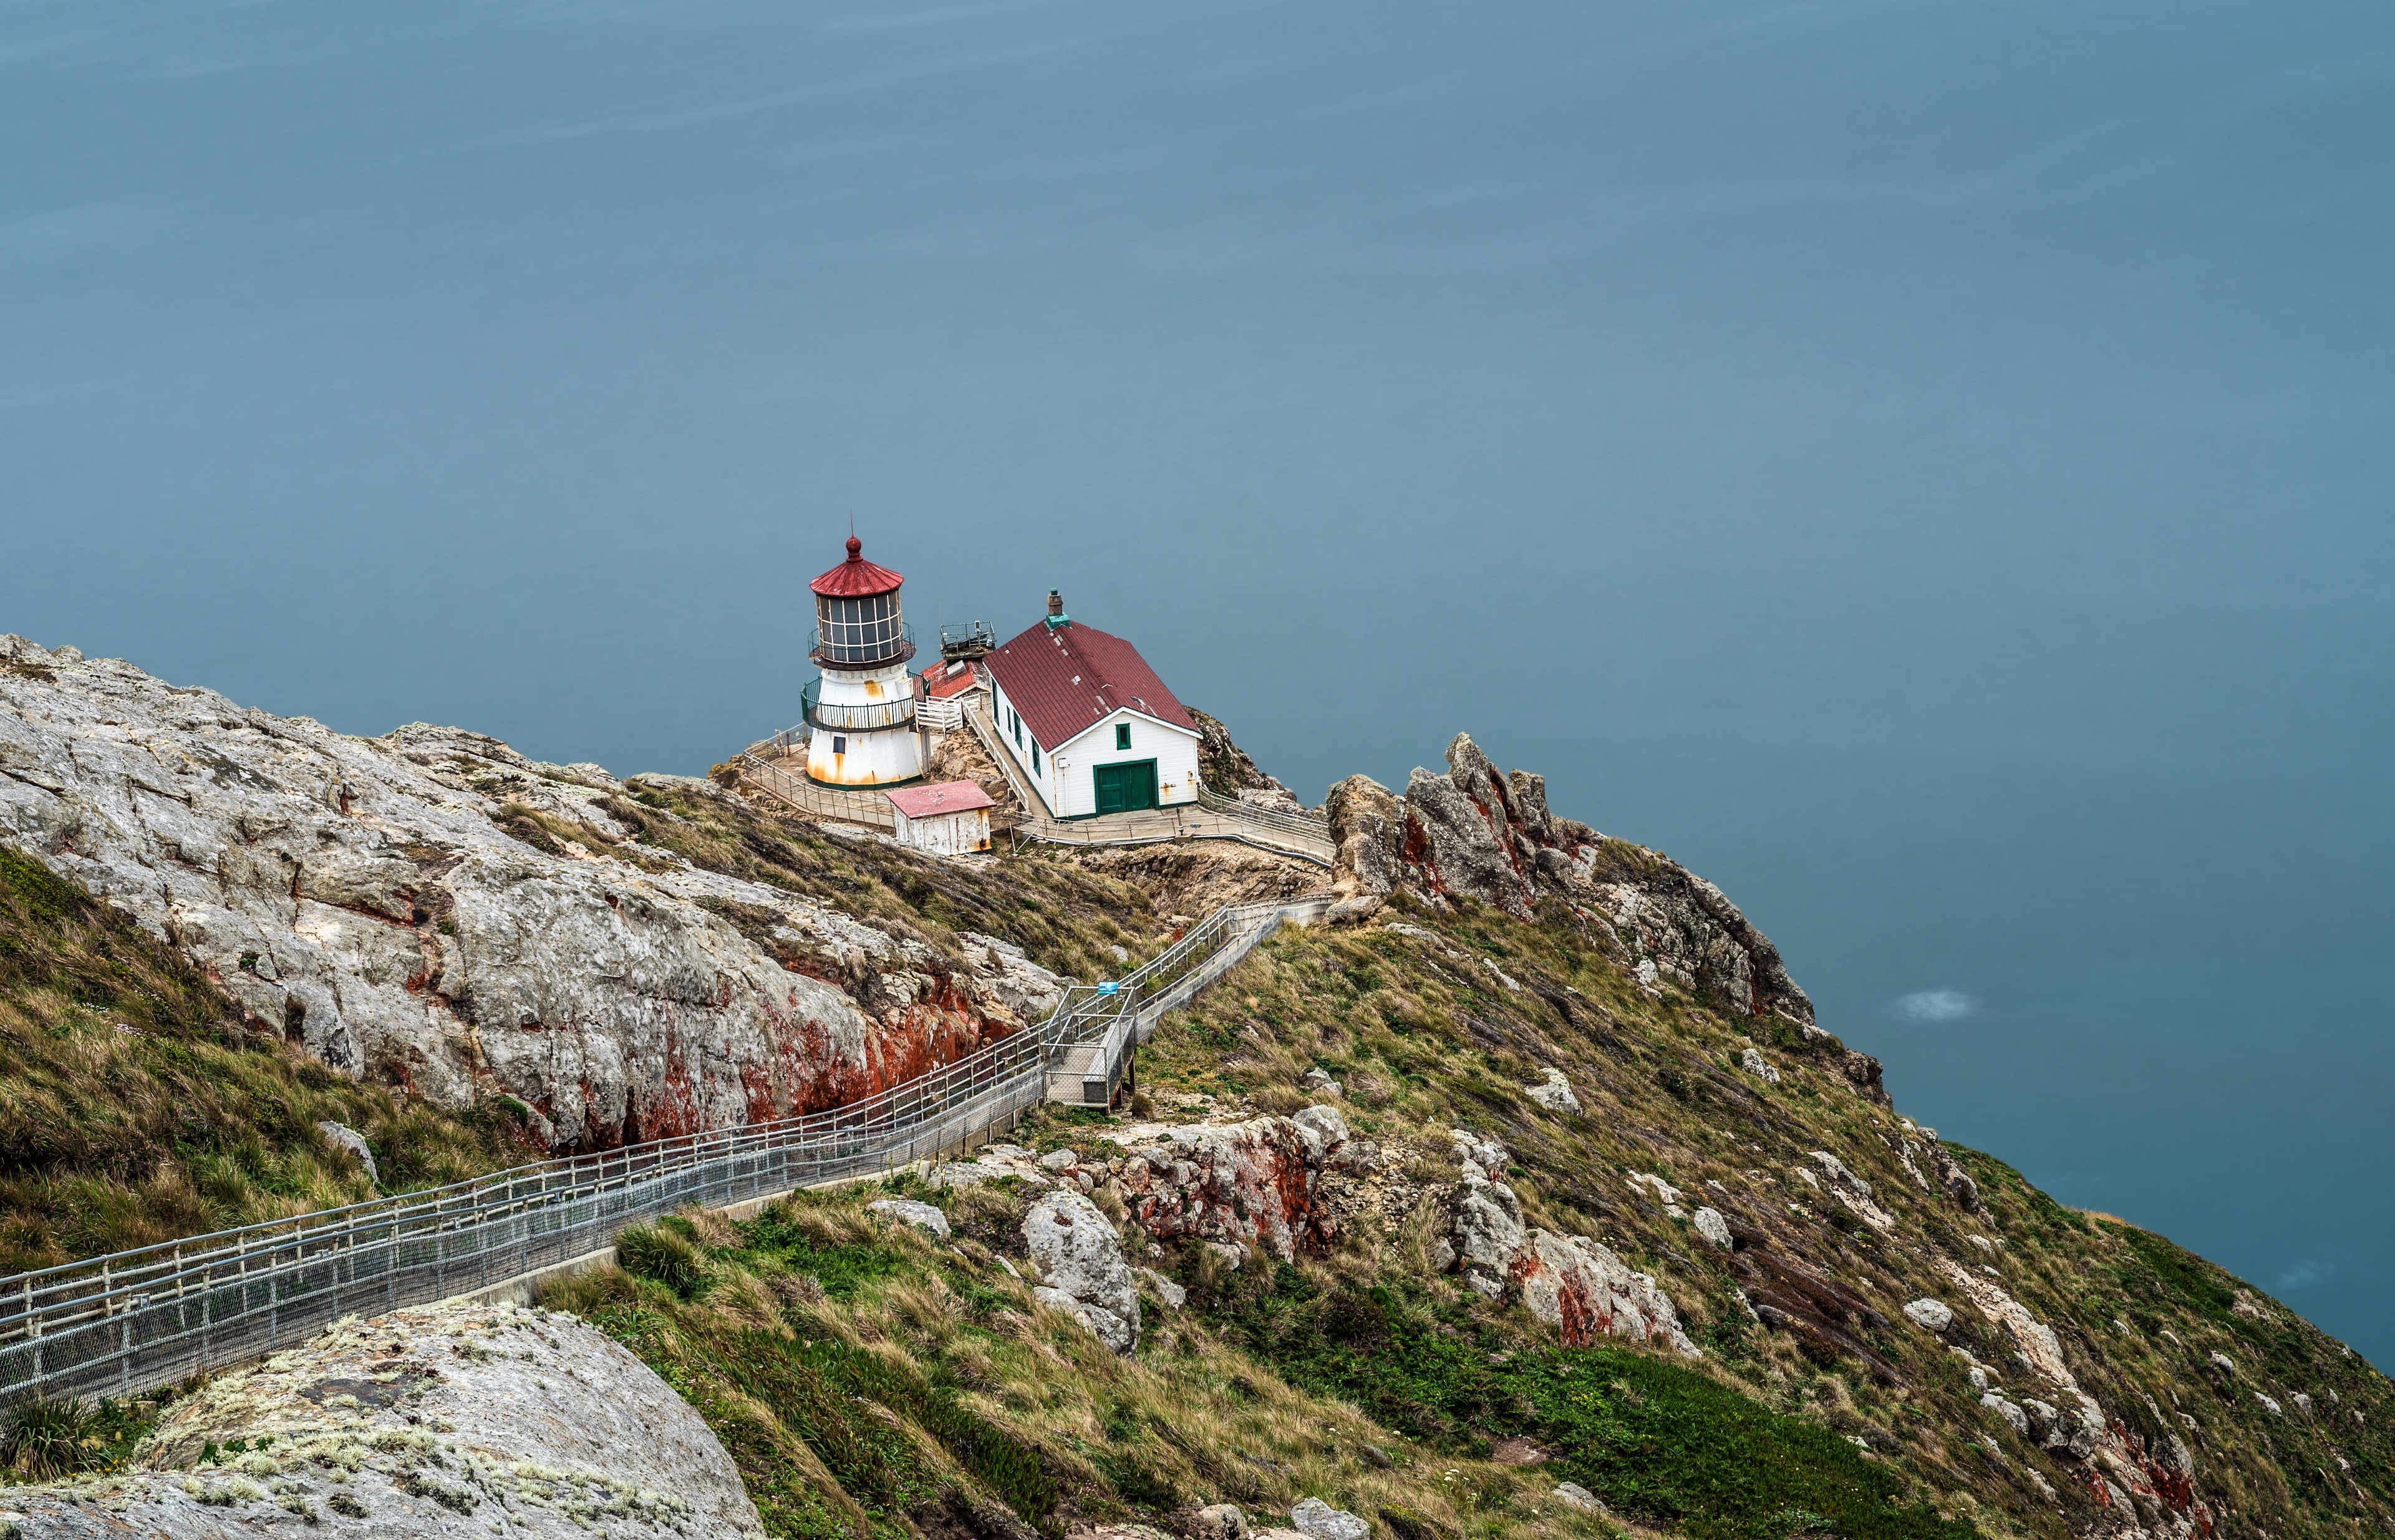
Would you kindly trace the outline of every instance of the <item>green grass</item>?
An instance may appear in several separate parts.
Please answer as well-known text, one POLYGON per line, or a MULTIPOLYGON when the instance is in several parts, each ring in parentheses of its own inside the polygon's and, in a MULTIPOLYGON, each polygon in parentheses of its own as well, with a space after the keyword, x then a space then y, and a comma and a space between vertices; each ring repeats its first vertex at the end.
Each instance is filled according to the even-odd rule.
POLYGON ((1648 1354, 1608 1348, 1563 1349, 1487 1322, 1417 1284, 1353 1281, 1324 1270, 1281 1266, 1265 1287, 1219 1299, 1214 1311, 1225 1334, 1302 1388, 1350 1402, 1392 1428, 1456 1455, 1486 1456, 1493 1438, 1521 1436, 1561 1454, 1548 1469, 1595 1492, 1618 1511, 1707 1540, 1778 1540, 1798 1530, 1826 1526, 1853 1540, 1963 1540, 1977 1533, 1971 1524, 1947 1520, 1912 1495, 1908 1480, 1823 1425, 1776 1413, 1705 1374, 1648 1354))
POLYGON ((357 1162, 317 1132, 318 1121, 341 1122, 365 1135, 390 1191, 444 1183, 533 1157, 508 1109, 495 1105, 457 1116, 344 1078, 265 1029, 253 1029, 233 1002, 179 953, 27 856, 0 846, 0 1274, 374 1197, 377 1188, 357 1162))
POLYGON ((1118 1359, 1077 1322, 1044 1309, 980 1236, 1012 1247, 1016 1269, 1025 1269, 1019 1223, 1029 1196, 989 1186, 924 1194, 946 1209, 957 1238, 945 1243, 867 1215, 863 1205, 903 1183, 793 1198, 742 1224, 694 1213, 657 1226, 700 1248, 710 1284, 694 1298, 678 1255, 642 1246, 619 1268, 569 1279, 545 1292, 543 1303, 580 1313, 629 1347, 699 1409, 738 1461, 771 1534, 803 1536, 1007 1532, 1003 1512, 1052 1537, 1078 1525, 1132 1520, 1169 1525, 1174 1509, 1229 1499, 1269 1521, 1306 1495, 1359 1512, 1420 1515, 1419 1540, 1542 1532, 1593 1537, 1606 1533, 1592 1520, 1542 1521, 1551 1480, 1475 1461, 1406 1457, 1392 1470, 1364 1461, 1366 1444, 1405 1450, 1404 1436, 1293 1385, 1205 1319, 1150 1308, 1138 1354, 1118 1359))

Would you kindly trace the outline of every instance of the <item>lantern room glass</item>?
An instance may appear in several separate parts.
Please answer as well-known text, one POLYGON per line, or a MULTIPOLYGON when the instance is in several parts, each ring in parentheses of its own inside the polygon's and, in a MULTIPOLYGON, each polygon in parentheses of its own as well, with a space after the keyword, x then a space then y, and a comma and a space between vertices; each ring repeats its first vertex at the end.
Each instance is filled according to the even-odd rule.
POLYGON ((827 665, 884 663, 904 654, 904 638, 898 597, 895 592, 861 598, 844 598, 818 595, 818 659, 827 665))

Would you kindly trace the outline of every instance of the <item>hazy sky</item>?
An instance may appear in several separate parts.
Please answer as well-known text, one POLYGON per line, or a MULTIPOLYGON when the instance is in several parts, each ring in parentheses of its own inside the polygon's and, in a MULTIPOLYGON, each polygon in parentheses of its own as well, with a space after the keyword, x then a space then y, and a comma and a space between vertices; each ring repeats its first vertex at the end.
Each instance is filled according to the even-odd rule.
POLYGON ((1467 728, 1502 763, 1543 770, 1558 809, 1668 851, 1719 882, 1780 944, 1833 1029, 1884 1058, 1900 1109, 2012 1162, 2065 1201, 2124 1215, 2207 1253, 2395 1365, 2388 960, 2395 545, 2395 12, 2384 5, 2044 4, 811 4, 0 0, 0 627, 364 734, 418 719, 470 724, 542 758, 694 772, 799 714, 810 578, 855 523, 871 557, 906 572, 912 617, 1027 625, 1052 585, 1080 619, 1121 633, 1308 799, 1351 770, 1396 783, 1467 728))

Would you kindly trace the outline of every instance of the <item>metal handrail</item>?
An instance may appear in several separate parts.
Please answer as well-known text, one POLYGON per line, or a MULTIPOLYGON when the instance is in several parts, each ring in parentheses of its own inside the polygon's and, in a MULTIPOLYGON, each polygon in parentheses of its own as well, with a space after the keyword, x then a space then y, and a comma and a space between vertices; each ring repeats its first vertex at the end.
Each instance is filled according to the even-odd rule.
POLYGON ((1223 908, 1114 986, 1070 984, 1046 1020, 931 1072, 842 1107, 748 1125, 669 1137, 590 1155, 549 1159, 465 1182, 79 1260, 0 1280, 0 1407, 30 1394, 132 1393, 293 1344, 342 1314, 383 1310, 491 1286, 604 1250, 620 1228, 695 1201, 719 1205, 879 1171, 943 1152, 1049 1095, 1052 1068, 1064 1050, 1099 1044, 1097 1087, 1109 1101, 1133 1050, 1162 1017, 1248 953, 1281 919, 1312 917, 1326 900, 1321 896, 1223 908))
POLYGON ((1233 796, 1226 796, 1202 785, 1198 793, 1198 804, 1211 810, 1248 821, 1316 839, 1330 839, 1327 815, 1312 812, 1294 814, 1258 806, 1233 796))
POLYGON ((861 705, 822 705, 819 700, 823 681, 820 676, 806 683, 801 691, 802 718, 809 726, 840 732, 893 728, 908 724, 915 719, 917 701, 912 690, 901 699, 861 705))
POLYGON ((790 775, 757 753, 754 747, 740 755, 742 774, 755 778, 773 794, 812 815, 894 831, 896 814, 885 796, 870 790, 822 787, 808 778, 790 775))

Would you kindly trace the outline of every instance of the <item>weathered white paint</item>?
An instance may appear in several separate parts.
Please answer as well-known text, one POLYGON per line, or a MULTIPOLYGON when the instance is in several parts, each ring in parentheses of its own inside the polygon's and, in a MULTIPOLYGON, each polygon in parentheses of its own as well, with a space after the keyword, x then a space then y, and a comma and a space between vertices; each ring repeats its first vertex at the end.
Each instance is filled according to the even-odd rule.
POLYGON ((991 683, 994 715, 1001 741, 1052 817, 1076 817, 1097 812, 1095 767, 1156 759, 1158 807, 1197 803, 1200 785, 1198 764, 1199 735, 1126 707, 1093 724, 1052 751, 1037 742, 1027 722, 1021 724, 1019 745, 1013 709, 995 681, 991 683), (1116 726, 1128 724, 1132 731, 1130 750, 1116 750, 1116 726))
POLYGON ((934 856, 950 856, 990 850, 990 830, 987 807, 947 813, 920 819, 911 818, 902 810, 896 810, 893 835, 899 843, 934 856))
POLYGON ((922 750, 914 721, 914 680, 904 660, 881 668, 857 670, 824 669, 817 708, 818 722, 813 729, 808 747, 807 775, 820 783, 852 787, 883 786, 917 778, 923 770, 922 750), (857 723, 856 726, 833 725, 843 721, 857 723))

